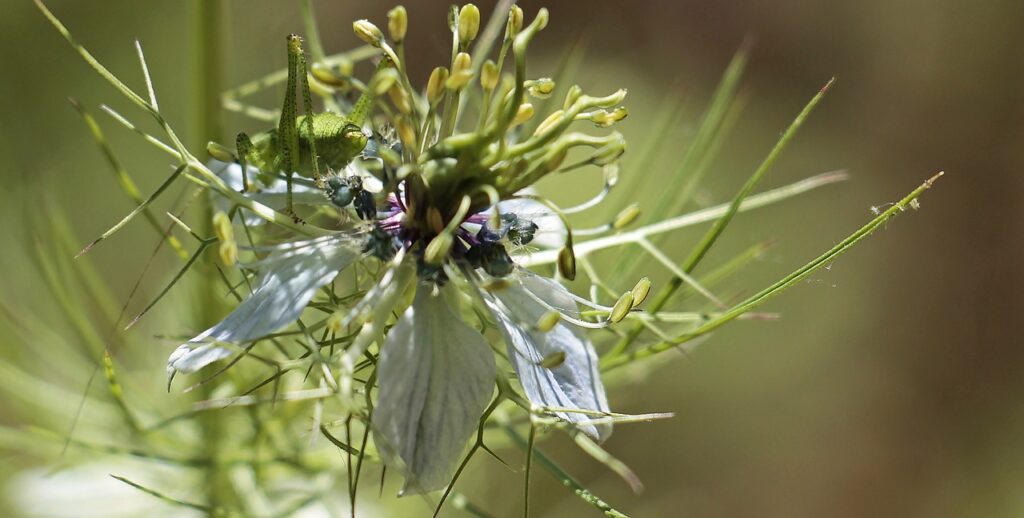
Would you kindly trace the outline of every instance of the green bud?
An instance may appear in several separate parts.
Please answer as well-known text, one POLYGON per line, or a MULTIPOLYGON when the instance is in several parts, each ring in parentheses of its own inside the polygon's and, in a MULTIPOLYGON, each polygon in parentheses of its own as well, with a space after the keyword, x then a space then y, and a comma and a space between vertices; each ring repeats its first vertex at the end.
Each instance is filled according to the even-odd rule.
POLYGON ((214 233, 221 242, 233 240, 233 228, 229 216, 223 211, 217 211, 212 218, 214 233))
POLYGON ((427 98, 432 106, 436 106, 441 99, 445 91, 444 86, 449 76, 449 70, 445 67, 441 66, 435 68, 432 72, 428 81, 427 90, 427 98))
POLYGON ((543 359, 540 364, 541 367, 547 369, 553 369, 561 366, 564 362, 566 358, 566 353, 563 351, 557 351, 550 354, 543 359))
POLYGON ((424 253, 424 261, 428 264, 436 266, 442 264, 445 259, 448 255, 453 245, 453 238, 451 234, 447 232, 443 232, 439 234, 428 244, 424 253))
POLYGON ((567 110, 583 95, 582 88, 578 85, 572 85, 567 92, 565 100, 563 105, 563 109, 567 110))
POLYGON ((452 71, 445 84, 447 88, 454 90, 459 90, 466 86, 472 78, 473 74, 471 57, 468 53, 460 52, 456 56, 453 62, 452 71))
POLYGON ((315 79, 321 83, 332 87, 339 88, 348 85, 349 81, 345 78, 337 74, 328 67, 320 63, 314 63, 309 71, 315 79))
POLYGON ((534 133, 534 135, 540 135, 545 133, 556 125, 560 121, 564 114, 564 110, 557 110, 553 112, 539 124, 534 133))
POLYGON ((228 148, 216 142, 210 141, 207 145, 208 154, 215 159, 222 162, 233 162, 237 159, 232 151, 228 148))
POLYGON ((415 129, 406 118, 401 118, 396 124, 396 130, 401 141, 407 149, 414 149, 417 143, 415 133, 415 129))
POLYGON ((506 30, 506 38, 509 39, 513 38, 521 31, 524 21, 524 14, 522 9, 518 6, 512 6, 510 10, 506 30))
POLYGON ((390 67, 379 72, 372 77, 369 87, 377 97, 387 93, 398 81, 399 77, 397 70, 390 67))
POLYGON ((533 97, 540 99, 546 99, 550 97, 555 88, 555 82, 549 78, 541 78, 531 82, 528 88, 528 93, 533 97))
POLYGON ((398 6, 388 11, 388 28, 391 39, 397 43, 401 43, 404 39, 407 31, 408 23, 407 10, 402 6, 398 6))
POLYGON ((458 28, 460 44, 465 45, 475 39, 479 30, 480 22, 480 10, 473 4, 467 4, 461 8, 459 15, 459 23, 458 28))
POLYGON ((353 22, 353 28, 355 35, 365 42, 375 47, 380 47, 383 42, 384 37, 382 32, 377 26, 365 19, 361 19, 353 22))
POLYGON ((651 289, 651 282, 648 277, 644 277, 639 280, 631 291, 632 297, 632 301, 631 306, 635 308, 645 301, 651 289))
POLYGON ((559 273, 565 278, 571 281, 575 279, 576 273, 576 264, 574 252, 572 246, 566 246, 561 249, 558 255, 557 265, 559 273))
POLYGON ((533 105, 527 102, 520 105, 512 122, 511 126, 514 127, 522 124, 533 118, 535 111, 533 105))
POLYGON ((337 335, 342 332, 342 324, 346 314, 342 311, 338 310, 332 313, 328 318, 326 322, 326 328, 331 332, 337 335))
POLYGON ((633 294, 627 290, 616 302, 609 316, 609 321, 612 323, 617 323, 623 320, 628 314, 632 308, 633 294))
POLYGON ((498 68, 495 62, 489 59, 482 65, 480 79, 481 85, 485 91, 493 91, 497 86, 499 79, 499 73, 498 68))
POLYGON ((620 211, 613 223, 613 229, 620 230, 634 222, 640 214, 640 208, 638 204, 633 204, 620 211))
POLYGON ((555 310, 551 310, 543 314, 538 320, 536 324, 538 330, 545 333, 550 331, 561 321, 561 313, 555 310))
POLYGON ((412 106, 408 96, 403 88, 397 83, 393 83, 387 92, 395 107, 403 114, 408 114, 412 112, 412 106))
POLYGON ((221 242, 218 251, 220 260, 224 266, 229 267, 233 266, 237 262, 238 256, 238 252, 237 243, 232 239, 221 242))

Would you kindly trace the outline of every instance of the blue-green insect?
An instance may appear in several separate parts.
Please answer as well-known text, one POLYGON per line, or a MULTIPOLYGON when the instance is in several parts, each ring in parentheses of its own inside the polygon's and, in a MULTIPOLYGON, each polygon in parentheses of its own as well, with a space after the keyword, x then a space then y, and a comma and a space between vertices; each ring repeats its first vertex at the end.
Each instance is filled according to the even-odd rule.
MULTIPOLYGON (((242 168, 244 189, 249 190, 248 165, 255 167, 265 178, 283 174, 287 181, 287 212, 295 217, 292 200, 292 175, 297 174, 312 178, 318 187, 325 189, 336 205, 343 207, 355 200, 361 202, 364 208, 359 214, 369 213, 365 206, 373 203, 372 196, 368 202, 365 193, 356 182, 343 181, 346 192, 351 191, 354 196, 348 197, 340 192, 338 179, 325 180, 323 171, 340 171, 366 147, 368 139, 362 128, 368 116, 374 99, 373 93, 369 89, 362 94, 349 115, 345 116, 330 112, 312 113, 312 102, 307 76, 307 64, 302 45, 302 38, 294 34, 287 36, 288 63, 286 92, 277 128, 251 136, 240 132, 236 139, 237 158, 242 168), (302 93, 304 115, 298 115, 298 91, 302 93)), ((386 66, 386 60, 381 62, 378 70, 386 66)))

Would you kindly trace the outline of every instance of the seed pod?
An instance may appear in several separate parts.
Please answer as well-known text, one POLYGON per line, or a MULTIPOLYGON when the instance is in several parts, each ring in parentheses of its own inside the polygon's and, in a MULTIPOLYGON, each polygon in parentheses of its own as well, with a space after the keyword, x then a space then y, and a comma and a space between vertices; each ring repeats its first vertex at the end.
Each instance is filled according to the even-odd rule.
POLYGON ((408 23, 407 10, 402 6, 398 6, 388 11, 388 28, 391 39, 397 43, 401 43, 403 41, 407 31, 408 23))
POLYGON ((649 294, 651 287, 651 282, 648 277, 644 277, 639 280, 631 291, 632 297, 632 301, 631 306, 635 308, 645 301, 649 294))
POLYGON ((459 23, 458 27, 460 44, 466 45, 476 38, 480 24, 480 10, 473 4, 467 4, 461 8, 459 15, 459 23))
POLYGON ((550 331, 561 321, 561 313, 552 309, 543 314, 536 323, 537 329, 545 333, 550 331))
POLYGON ((617 300, 609 316, 609 321, 612 323, 617 323, 623 320, 631 310, 633 298, 632 292, 627 291, 617 300))

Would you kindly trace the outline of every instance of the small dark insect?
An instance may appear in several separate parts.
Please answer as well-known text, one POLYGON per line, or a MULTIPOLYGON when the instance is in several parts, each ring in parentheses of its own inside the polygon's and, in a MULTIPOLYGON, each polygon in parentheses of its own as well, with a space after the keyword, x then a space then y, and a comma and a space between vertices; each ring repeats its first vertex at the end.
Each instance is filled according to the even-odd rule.
POLYGON ((377 209, 373 194, 363 188, 361 177, 354 175, 346 178, 334 177, 327 180, 325 191, 332 204, 340 208, 353 204, 357 214, 360 218, 368 220, 376 217, 377 209))

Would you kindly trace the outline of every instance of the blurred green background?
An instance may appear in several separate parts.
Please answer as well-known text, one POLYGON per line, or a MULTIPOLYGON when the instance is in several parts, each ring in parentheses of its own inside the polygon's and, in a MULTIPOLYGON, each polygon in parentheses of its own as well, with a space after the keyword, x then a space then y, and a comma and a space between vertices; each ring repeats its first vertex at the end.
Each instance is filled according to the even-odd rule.
MULTIPOLYGON (((755 41, 743 88, 746 108, 691 208, 728 200, 802 106, 834 74, 838 82, 762 185, 765 189, 828 170, 847 169, 852 180, 740 217, 707 263, 719 263, 753 242, 778 240, 766 257, 733 282, 747 295, 814 257, 872 217, 871 208, 896 200, 939 169, 948 175, 923 197, 921 211, 900 217, 846 256, 764 308, 784 315, 778 322, 746 321, 726 327, 692 353, 610 393, 612 408, 624 412, 675 411, 673 420, 619 427, 607 447, 637 471, 648 489, 637 497, 616 477, 557 438, 545 446, 581 480, 616 507, 636 516, 1013 516, 1024 515, 1024 375, 1024 344, 1015 323, 1022 313, 1024 121, 1024 3, 1017 1, 908 0, 740 2, 550 1, 551 22, 536 46, 531 75, 550 73, 562 50, 582 37, 588 52, 576 81, 597 93, 626 86, 630 116, 621 128, 635 151, 648 139, 666 137, 657 161, 644 171, 629 167, 640 159, 627 154, 617 202, 646 201, 659 192, 729 58, 747 35, 755 41), (650 134, 650 122, 674 98, 688 99, 686 120, 667 136, 650 134)), ((62 41, 28 0, 0 0, 0 180, 0 218, 5 222, 0 267, 0 303, 47 318, 56 313, 29 264, 30 233, 45 202, 65 208, 83 244, 131 209, 67 97, 73 96, 93 108, 102 102, 127 107, 62 41)), ((182 1, 50 0, 50 7, 103 63, 141 90, 132 43, 137 36, 144 44, 164 113, 188 135, 188 25, 182 1)), ((297 5, 279 0, 230 1, 231 24, 222 30, 229 57, 223 84, 235 85, 284 66, 283 35, 302 31, 297 5)), ((151 232, 139 222, 92 253, 115 292, 125 298, 152 249, 151 232)), ((448 50, 443 2, 409 1, 411 75, 421 81, 448 50)), ((366 17, 382 24, 390 2, 318 1, 321 33, 328 53, 353 47, 350 20, 366 17)), ((464 491, 488 502, 500 517, 519 513, 519 476, 486 459, 476 462, 464 491)), ((166 176, 165 159, 101 116, 112 145, 147 193, 166 176)), ((544 473, 537 474, 532 508, 539 517, 593 512, 544 473)), ((154 294, 175 263, 168 257, 157 261, 136 305, 154 294)), ((155 341, 138 368, 160 373, 171 344, 155 341)), ((28 356, 6 333, 0 335, 0 361, 16 363, 28 356)), ((673 236, 674 255, 683 255, 701 234, 692 230, 673 236)), ((26 417, 11 408, 0 401, 0 423, 17 424, 26 417)), ((254 127, 229 116, 225 133, 254 127)), ((525 1, 528 20, 542 3, 525 1)), ((5 470, 39 460, 14 459, 5 470)), ((493 5, 479 1, 485 17, 493 5)), ((68 381, 72 393, 83 385, 68 381)))

